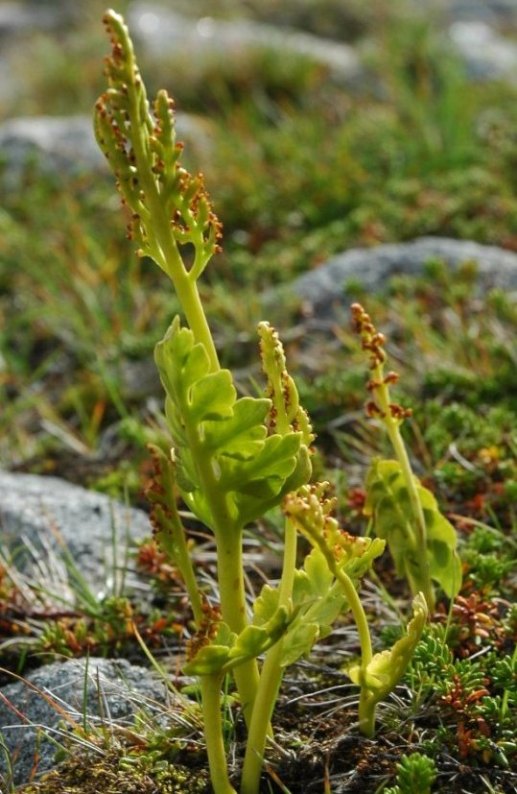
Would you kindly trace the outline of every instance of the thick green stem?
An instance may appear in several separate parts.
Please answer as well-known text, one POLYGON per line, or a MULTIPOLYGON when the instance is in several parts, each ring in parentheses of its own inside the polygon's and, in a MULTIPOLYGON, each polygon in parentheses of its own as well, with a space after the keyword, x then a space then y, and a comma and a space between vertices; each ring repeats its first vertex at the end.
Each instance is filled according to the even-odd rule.
POLYGON ((371 691, 365 686, 361 685, 358 714, 359 716, 359 729, 361 734, 369 738, 373 738, 375 731, 375 716, 376 702, 372 695, 371 691))
MULTIPOLYGON (((247 624, 242 555, 242 531, 231 518, 225 496, 220 493, 217 481, 209 463, 204 460, 203 452, 199 448, 198 439, 188 433, 190 447, 197 463, 200 479, 204 483, 206 496, 210 503, 213 522, 213 530, 216 538, 218 561, 218 577, 222 616, 232 631, 239 634, 247 624)), ((217 371, 220 367, 212 337, 196 286, 185 270, 176 248, 175 242, 165 236, 161 248, 165 255, 166 262, 175 262, 177 273, 175 278, 171 272, 178 295, 184 308, 188 323, 197 341, 203 344, 210 358, 212 370, 217 371)), ((249 723, 258 684, 258 667, 254 659, 234 670, 234 677, 241 701, 246 722, 249 723)))
POLYGON ((161 206, 159 197, 153 184, 148 188, 154 190, 153 202, 149 197, 149 205, 156 204, 156 209, 153 208, 156 230, 157 245, 153 253, 159 265, 171 278, 179 301, 185 314, 187 322, 194 335, 196 342, 203 344, 209 357, 212 371, 218 371, 220 366, 215 346, 195 281, 189 277, 169 228, 167 217, 161 206))
POLYGON ((297 545, 297 533, 296 528, 292 521, 287 518, 285 526, 282 575, 279 588, 279 606, 289 606, 292 595, 296 567, 297 545))
MULTIPOLYGON (((230 512, 227 496, 221 492, 214 472, 201 447, 198 430, 186 427, 188 443, 210 508, 212 520, 212 528, 216 539, 218 564, 218 578, 222 617, 234 633, 239 634, 247 625, 242 548, 242 528, 237 526, 230 512)), ((197 342, 202 342, 210 357, 213 371, 219 370, 219 363, 211 335, 195 284, 185 270, 174 242, 168 234, 163 234, 160 250, 156 252, 156 256, 164 255, 164 261, 173 262, 176 273, 171 274, 197 342), (188 299, 183 300, 181 290, 187 290, 188 299)), ((258 683, 258 668, 254 660, 242 665, 233 672, 241 700, 246 721, 248 725, 258 683)))
POLYGON ((427 550, 427 531, 425 519, 406 448, 402 439, 398 426, 394 424, 390 427, 391 422, 387 427, 390 439, 403 473, 416 524, 417 548, 419 552, 420 566, 422 573, 422 579, 419 583, 415 594, 421 590, 424 596, 430 612, 434 609, 435 599, 434 590, 431 579, 427 550))
POLYGON ((220 674, 200 676, 204 725, 204 732, 207 748, 211 780, 214 794, 237 794, 229 780, 227 762, 223 738, 221 711, 221 699, 220 695, 222 678, 220 674))
MULTIPOLYGON (((283 647, 282 638, 267 653, 261 672, 247 743, 241 782, 241 794, 255 794, 259 791, 260 777, 267 738, 271 732, 270 723, 281 682, 283 673, 281 662, 283 647)), ((279 591, 279 606, 289 606, 292 593, 296 563, 297 541, 297 532, 293 523, 287 518, 285 528, 283 567, 279 591)))
POLYGON ((268 652, 261 671, 257 695, 252 715, 247 742, 241 781, 240 794, 256 794, 259 790, 261 770, 263 765, 266 742, 270 729, 270 723, 275 704, 277 699, 283 672, 281 665, 282 649, 283 643, 281 639, 268 652))
POLYGON ((364 609, 358 593, 353 583, 347 574, 336 568, 335 573, 336 577, 342 585, 347 601, 352 613, 358 632, 361 651, 361 665, 364 669, 372 660, 372 649, 371 640, 368 623, 364 609))
MULTIPOLYGON (((216 349, 195 281, 189 278, 189 274, 185 269, 174 240, 170 236, 169 231, 159 246, 164 254, 164 262, 168 268, 179 300, 184 312, 188 324, 194 335, 196 342, 203 344, 209 357, 212 371, 218 371, 220 366, 216 349), (176 259, 177 263, 173 269, 171 265, 176 259)), ((166 215, 163 222, 167 223, 166 215)))
MULTIPOLYGON (((242 543, 242 536, 241 532, 224 533, 216 532, 218 575, 222 616, 232 631, 238 634, 248 625, 243 574, 242 543)), ((241 701, 243 712, 247 725, 250 725, 258 688, 259 678, 257 661, 253 659, 240 665, 233 670, 234 677, 241 701)))

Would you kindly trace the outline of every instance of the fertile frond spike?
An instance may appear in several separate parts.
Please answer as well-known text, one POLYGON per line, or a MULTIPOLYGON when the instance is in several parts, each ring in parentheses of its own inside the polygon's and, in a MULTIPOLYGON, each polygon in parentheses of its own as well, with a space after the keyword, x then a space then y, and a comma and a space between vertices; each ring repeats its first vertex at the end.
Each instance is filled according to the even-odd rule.
POLYGON ((336 500, 328 497, 329 484, 324 482, 300 488, 297 493, 288 494, 282 505, 284 513, 315 548, 322 552, 332 573, 337 576, 345 571, 354 579, 363 575, 369 568, 374 558, 384 551, 384 541, 354 536, 341 529, 336 519, 330 515, 335 508, 336 500))
POLYGON ((103 17, 103 23, 110 37, 112 48, 112 53, 111 57, 106 58, 106 71, 108 76, 115 84, 121 78, 125 77, 130 81, 135 81, 140 77, 135 60, 134 52, 128 29, 124 22, 123 17, 111 9, 108 9, 103 17))
POLYGON ((203 615, 202 603, 189 550, 185 531, 178 510, 176 502, 176 488, 175 465, 171 456, 166 455, 165 451, 154 445, 148 445, 154 465, 154 474, 145 490, 145 494, 151 506, 150 521, 154 535, 161 549, 166 555, 169 561, 178 568, 186 586, 190 599, 196 624, 200 625, 203 615))
MULTIPOLYGON (((420 493, 411 466, 409 458, 400 430, 400 426, 404 420, 412 414, 411 410, 391 401, 389 385, 398 381, 398 373, 390 372, 385 375, 384 368, 387 358, 384 348, 386 340, 383 334, 378 332, 369 315, 360 304, 356 303, 351 306, 354 329, 361 337, 363 349, 369 352, 371 376, 367 387, 372 397, 365 406, 368 415, 376 418, 384 425, 397 458, 406 497, 406 508, 404 512, 402 525, 405 529, 406 546, 403 550, 404 562, 404 571, 409 580, 413 593, 423 591, 428 607, 432 611, 435 601, 435 596, 431 578, 431 568, 428 529, 420 493)), ((456 574, 457 567, 454 563, 453 579, 460 582, 460 578, 456 574)), ((449 590, 455 586, 448 582, 449 590)), ((389 540, 392 549, 392 535, 389 540)))
POLYGON ((379 418, 385 421, 399 424, 405 419, 412 415, 411 409, 405 408, 398 404, 391 402, 389 391, 389 385, 397 383, 399 378, 398 373, 391 371, 384 375, 384 366, 387 360, 387 355, 384 348, 386 341, 385 336, 377 330, 369 315, 360 304, 354 303, 351 308, 354 331, 361 337, 363 350, 367 351, 370 355, 369 364, 372 376, 367 385, 372 398, 366 403, 366 411, 369 416, 379 418))
POLYGON ((269 415, 269 425, 270 431, 282 434, 293 431, 298 431, 302 433, 303 442, 308 446, 313 442, 314 436, 308 415, 304 409, 300 406, 298 393, 294 381, 287 371, 284 350, 277 332, 268 322, 261 322, 258 326, 262 367, 267 379, 266 393, 273 403, 269 415))
POLYGON ((95 135, 114 172, 123 201, 132 212, 129 236, 134 237, 141 247, 141 253, 151 256, 170 276, 178 290, 179 255, 177 245, 193 244, 195 251, 195 260, 189 275, 196 281, 213 254, 220 249, 221 225, 213 211, 201 173, 193 176, 178 164, 183 145, 176 143, 173 101, 164 90, 159 91, 151 110, 137 64, 128 30, 121 16, 110 10, 104 15, 104 22, 111 39, 112 51, 106 62, 107 88, 95 105, 95 135))
POLYGON ((156 121, 154 130, 156 138, 158 144, 157 149, 163 154, 165 166, 173 167, 181 154, 181 148, 176 148, 176 141, 174 115, 174 102, 165 89, 163 89, 158 92, 153 108, 154 114, 156 121))

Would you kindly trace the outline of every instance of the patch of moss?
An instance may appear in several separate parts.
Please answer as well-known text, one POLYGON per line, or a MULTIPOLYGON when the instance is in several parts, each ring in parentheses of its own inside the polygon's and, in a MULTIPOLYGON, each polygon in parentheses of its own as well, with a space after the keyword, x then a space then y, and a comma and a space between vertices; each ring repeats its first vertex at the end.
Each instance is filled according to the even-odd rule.
POLYGON ((51 771, 45 774, 36 782, 17 789, 20 794, 97 794, 101 791, 105 794, 206 794, 210 790, 207 771, 163 763, 156 764, 149 770, 144 755, 132 757, 130 763, 125 763, 115 748, 97 757, 82 751, 73 754, 51 771))

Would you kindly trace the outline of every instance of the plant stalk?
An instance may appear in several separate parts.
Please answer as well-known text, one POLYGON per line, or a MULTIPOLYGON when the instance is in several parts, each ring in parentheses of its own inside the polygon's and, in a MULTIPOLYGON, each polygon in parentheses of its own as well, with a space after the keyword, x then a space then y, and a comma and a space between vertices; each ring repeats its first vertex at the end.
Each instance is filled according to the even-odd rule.
MULTIPOLYGON (((418 555, 422 579, 413 595, 422 591, 430 612, 434 609, 435 601, 435 596, 430 574, 430 568, 427 553, 427 531, 425 518, 415 482, 407 451, 400 432, 399 423, 392 415, 390 407, 389 392, 388 387, 383 383, 378 387, 377 396, 379 406, 383 413, 383 421, 396 456, 400 465, 406 485, 415 523, 417 546, 416 551, 418 555)), ((378 380, 382 383, 383 375, 381 367, 377 366, 374 372, 378 380)))
MULTIPOLYGON (((283 673, 281 662, 283 647, 283 639, 280 639, 267 653, 261 672, 250 726, 243 767, 240 794, 258 794, 267 738, 271 733, 270 723, 275 704, 277 699, 283 673)), ((289 606, 291 600, 296 563, 297 543, 297 532, 293 523, 287 518, 285 526, 284 553, 282 575, 279 588, 279 606, 289 606)))
POLYGON ((220 673, 200 676, 200 686, 201 686, 204 729, 212 785, 214 794, 238 794, 229 781, 226 754, 224 745, 221 712, 221 689, 222 677, 220 673))
POLYGON ((171 561, 177 565, 183 579, 191 604, 195 623, 198 628, 203 620, 202 602, 200 593, 187 543, 185 530, 177 509, 171 476, 168 468, 169 475, 165 484, 167 491, 169 510, 167 525, 160 531, 160 540, 171 561))
MULTIPOLYGON (((222 615, 223 619, 234 633, 240 634, 248 624, 243 573, 242 544, 242 534, 239 530, 235 532, 216 532, 218 576, 222 615)), ((253 710, 256 700, 259 681, 258 665, 254 658, 234 668, 233 673, 247 726, 250 727, 253 710)))
MULTIPOLYGON (((349 606, 354 618, 358 631, 361 653, 361 669, 363 673, 371 662, 373 654, 370 633, 364 609, 357 591, 348 575, 336 567, 334 571, 336 577, 342 585, 349 606)), ((371 738, 374 734, 375 716, 375 702, 371 700, 368 688, 362 682, 360 691, 359 710, 359 726, 362 734, 371 738)))

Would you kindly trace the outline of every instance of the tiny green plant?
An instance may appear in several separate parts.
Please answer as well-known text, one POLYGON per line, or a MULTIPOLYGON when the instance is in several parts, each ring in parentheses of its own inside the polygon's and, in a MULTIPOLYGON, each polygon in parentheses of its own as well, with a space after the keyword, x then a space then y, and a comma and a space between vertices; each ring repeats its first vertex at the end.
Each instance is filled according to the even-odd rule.
MULTIPOLYGON (((390 693, 406 669, 435 599, 430 580, 434 573, 427 542, 410 555, 414 610, 405 635, 391 649, 374 655, 365 611, 358 593, 359 582, 382 552, 388 535, 394 556, 400 562, 406 542, 412 551, 426 535, 422 510, 437 514, 434 504, 423 500, 407 463, 402 469, 403 489, 391 462, 379 462, 369 485, 370 501, 378 519, 378 537, 357 538, 342 530, 332 515, 335 505, 328 483, 311 483, 311 446, 314 439, 309 418, 299 403, 297 388, 287 369, 283 348, 275 329, 263 321, 258 329, 261 364, 266 384, 263 397, 239 397, 230 370, 221 367, 197 282, 220 245, 221 229, 200 175, 192 176, 180 164, 182 145, 176 142, 172 99, 161 90, 150 108, 126 25, 119 15, 109 10, 103 18, 112 42, 112 54, 106 61, 107 89, 96 104, 95 127, 97 140, 116 176, 117 185, 130 218, 128 234, 138 243, 140 254, 152 258, 172 281, 185 320, 176 317, 154 353, 166 395, 165 412, 172 443, 153 448, 156 472, 149 492, 155 536, 162 550, 180 571, 191 603, 195 630, 188 644, 184 673, 198 678, 211 780, 215 794, 235 793, 228 767, 221 710, 222 693, 228 674, 234 679, 248 733, 240 784, 240 794, 257 794, 268 740, 273 738, 272 717, 285 668, 309 653, 316 642, 330 633, 334 622, 345 609, 350 611, 358 629, 361 657, 348 671, 352 681, 360 686, 359 725, 364 734, 373 735, 376 704, 390 693), (279 584, 266 583, 249 610, 246 598, 243 535, 245 528, 279 506, 285 518, 282 568, 279 584), (197 574, 177 504, 178 495, 198 520, 212 531, 216 547, 219 604, 209 600, 197 574), (408 501, 418 521, 406 520, 401 538, 394 552, 391 532, 395 506, 408 501), (386 487, 394 491, 388 520, 382 515, 387 499, 373 500, 386 487), (308 542, 309 550, 298 568, 299 536, 308 542)), ((379 394, 385 399, 378 344, 375 377, 381 381, 379 394)), ((392 410, 384 411, 394 439, 399 439, 392 410)), ((453 591, 439 571, 436 578, 449 595, 453 591)), ((441 544, 450 552, 452 539, 441 544)))
POLYGON ((415 792, 422 794, 431 794, 431 788, 436 778, 437 773, 435 764, 433 760, 418 753, 413 753, 410 755, 403 755, 399 764, 397 764, 397 774, 396 785, 388 789, 384 789, 385 794, 412 794, 415 792))

